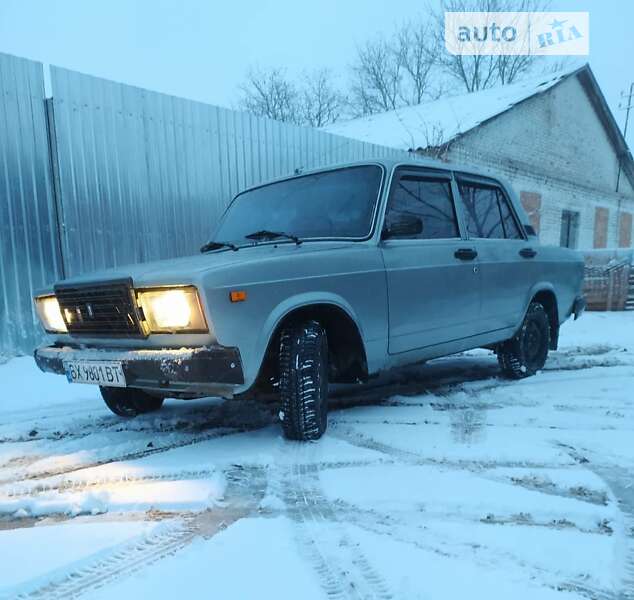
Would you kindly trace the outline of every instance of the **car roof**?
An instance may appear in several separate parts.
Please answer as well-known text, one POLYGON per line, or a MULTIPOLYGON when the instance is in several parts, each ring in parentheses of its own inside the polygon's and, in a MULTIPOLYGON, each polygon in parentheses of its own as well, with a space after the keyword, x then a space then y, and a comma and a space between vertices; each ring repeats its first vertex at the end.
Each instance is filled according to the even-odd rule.
POLYGON ((312 169, 296 169, 296 173, 261 182, 254 186, 241 190, 238 194, 273 183, 313 174, 344 168, 372 165, 379 165, 384 167, 388 173, 397 167, 405 167, 437 169, 458 172, 485 178, 489 178, 501 184, 508 193, 520 220, 525 226, 530 225, 530 221, 511 183, 497 172, 473 166, 459 164, 410 153, 409 157, 405 153, 398 157, 380 157, 348 162, 339 162, 312 169))
POLYGON ((373 165, 381 165, 389 171, 396 167, 419 167, 451 171, 491 178, 501 183, 506 187, 510 187, 508 182, 502 177, 498 173, 477 167, 443 161, 418 155, 404 156, 402 157, 380 157, 348 162, 337 162, 311 169, 297 168, 294 174, 289 174, 263 181, 257 184, 243 189, 240 193, 266 185, 312 174, 330 171, 337 169, 373 165))

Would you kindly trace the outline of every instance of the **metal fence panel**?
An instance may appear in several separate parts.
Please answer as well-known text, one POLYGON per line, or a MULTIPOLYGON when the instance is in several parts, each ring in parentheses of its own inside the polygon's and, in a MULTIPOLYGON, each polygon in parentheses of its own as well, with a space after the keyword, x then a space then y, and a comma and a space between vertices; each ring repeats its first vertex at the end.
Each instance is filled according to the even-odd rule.
POLYGON ((32 299, 34 292, 47 286, 60 277, 61 272, 57 230, 57 221, 52 182, 42 64, 0 53, 0 352, 30 351, 43 336, 34 313, 32 299))
POLYGON ((232 197, 244 188, 272 178, 291 174, 298 168, 311 168, 348 160, 399 154, 396 150, 379 147, 314 130, 281 123, 239 112, 161 94, 54 67, 51 74, 63 225, 63 245, 68 276, 105 267, 195 253, 209 237, 215 223, 232 197))
POLYGON ((61 277, 116 266, 195 253, 210 236, 214 226, 234 194, 247 187, 296 171, 362 158, 405 154, 395 150, 372 145, 231 110, 144 90, 56 67, 51 68, 52 99, 44 100, 43 64, 0 54, 0 352, 29 352, 44 337, 33 311, 32 296, 37 289, 45 288, 61 277))

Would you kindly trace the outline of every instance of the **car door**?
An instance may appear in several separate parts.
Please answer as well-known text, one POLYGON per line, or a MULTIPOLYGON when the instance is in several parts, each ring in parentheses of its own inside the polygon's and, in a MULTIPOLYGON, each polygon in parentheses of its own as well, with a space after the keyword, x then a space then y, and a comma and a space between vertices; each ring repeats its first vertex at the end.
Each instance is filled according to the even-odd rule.
POLYGON ((389 353, 395 354, 472 336, 476 330, 480 307, 480 281, 475 250, 461 238, 461 229, 455 208, 451 172, 439 170, 400 168, 394 173, 386 210, 381 245, 387 280, 389 313, 389 353), (407 231, 411 219, 419 219, 422 226, 420 231, 407 231))
POLYGON ((459 206, 469 239, 477 251, 482 283, 481 326, 483 333, 516 326, 522 319, 528 293, 536 276, 534 257, 537 253, 529 244, 515 212, 502 186, 493 180, 457 173, 456 180, 460 199, 459 206))

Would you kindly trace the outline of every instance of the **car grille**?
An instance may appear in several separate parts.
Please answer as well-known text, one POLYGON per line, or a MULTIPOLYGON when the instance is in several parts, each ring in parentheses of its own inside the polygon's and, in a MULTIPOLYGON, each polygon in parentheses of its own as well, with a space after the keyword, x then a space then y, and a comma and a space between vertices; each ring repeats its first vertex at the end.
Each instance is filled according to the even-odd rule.
POLYGON ((55 287, 55 293, 66 322, 69 333, 76 336, 142 337, 143 333, 140 325, 137 311, 133 299, 132 284, 130 280, 100 284, 76 286, 59 285, 55 287))

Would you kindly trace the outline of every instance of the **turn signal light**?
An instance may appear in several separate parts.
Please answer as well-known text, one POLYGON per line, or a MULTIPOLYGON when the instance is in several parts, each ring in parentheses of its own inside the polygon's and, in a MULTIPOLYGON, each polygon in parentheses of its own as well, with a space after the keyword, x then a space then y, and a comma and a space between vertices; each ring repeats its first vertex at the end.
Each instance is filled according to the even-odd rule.
POLYGON ((242 290, 235 290, 230 292, 230 299, 232 303, 241 302, 245 301, 247 299, 247 295, 246 291, 242 290))

